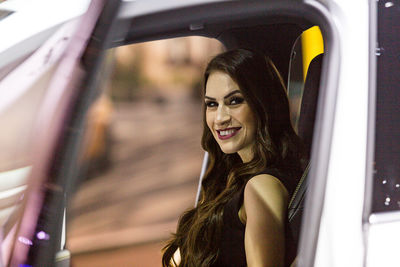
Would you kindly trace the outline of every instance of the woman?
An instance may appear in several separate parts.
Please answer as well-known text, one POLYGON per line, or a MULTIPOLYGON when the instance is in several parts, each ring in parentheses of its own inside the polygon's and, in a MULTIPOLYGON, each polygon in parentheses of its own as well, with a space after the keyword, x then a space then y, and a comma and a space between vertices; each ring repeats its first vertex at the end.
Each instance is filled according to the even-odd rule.
POLYGON ((211 60, 206 69, 204 78, 204 127, 201 146, 209 153, 210 162, 202 183, 202 191, 198 206, 184 213, 179 221, 176 233, 164 249, 163 266, 183 266, 187 267, 210 266, 272 266, 276 267, 289 265, 294 253, 289 253, 291 244, 288 238, 286 213, 289 199, 302 172, 302 163, 301 144, 291 125, 288 102, 283 81, 271 60, 256 52, 242 49, 237 49, 220 54, 211 60))

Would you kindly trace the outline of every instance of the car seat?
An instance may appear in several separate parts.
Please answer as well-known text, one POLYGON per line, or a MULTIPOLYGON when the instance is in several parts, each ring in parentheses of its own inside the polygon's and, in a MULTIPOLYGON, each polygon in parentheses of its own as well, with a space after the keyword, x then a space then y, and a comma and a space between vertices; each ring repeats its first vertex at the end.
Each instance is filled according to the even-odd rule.
MULTIPOLYGON (((306 154, 308 159, 311 152, 311 147, 315 121, 318 96, 321 72, 323 56, 321 53, 312 60, 309 66, 304 86, 303 94, 301 102, 301 106, 298 124, 298 133, 304 144, 306 154)), ((288 210, 289 227, 292 233, 295 244, 297 249, 300 236, 301 224, 305 201, 305 196, 307 189, 307 179, 310 167, 310 163, 308 163, 298 183, 289 203, 288 210)))

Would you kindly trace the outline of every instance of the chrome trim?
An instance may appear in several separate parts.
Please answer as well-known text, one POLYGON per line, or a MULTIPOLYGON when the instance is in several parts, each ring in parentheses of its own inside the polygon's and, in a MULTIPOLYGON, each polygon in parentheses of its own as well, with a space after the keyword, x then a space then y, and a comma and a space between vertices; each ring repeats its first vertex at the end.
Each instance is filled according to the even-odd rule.
POLYGON ((63 216, 62 229, 61 238, 60 249, 61 251, 65 249, 66 245, 66 209, 64 206, 63 216))
POLYGON ((377 4, 376 0, 370 0, 369 6, 370 10, 369 14, 370 18, 369 29, 369 84, 368 86, 369 94, 368 113, 367 138, 366 177, 364 199, 363 222, 368 224, 372 209, 374 163, 375 130, 376 116, 376 97, 377 61, 375 53, 375 50, 377 38, 377 4))
POLYGON ((374 213, 370 215, 368 219, 368 223, 372 225, 400 221, 400 211, 390 211, 388 212, 374 213))
POLYGON ((385 222, 393 221, 394 218, 399 217, 400 220, 400 212, 388 212, 377 214, 371 214, 372 207, 373 189, 374 156, 375 138, 376 106, 376 82, 377 60, 375 54, 375 50, 377 38, 377 0, 370 0, 369 3, 369 71, 368 92, 369 94, 368 99, 367 132, 366 163, 365 167, 366 169, 364 191, 364 203, 362 217, 362 224, 364 252, 363 262, 363 266, 367 266, 369 228, 371 224, 377 224, 385 222), (388 213, 392 214, 394 215, 389 215, 388 213))
POLYGON ((195 202, 195 206, 197 206, 200 196, 202 180, 204 176, 205 172, 207 168, 209 155, 208 152, 205 152, 203 159, 203 161, 200 175, 199 180, 197 192, 195 202))

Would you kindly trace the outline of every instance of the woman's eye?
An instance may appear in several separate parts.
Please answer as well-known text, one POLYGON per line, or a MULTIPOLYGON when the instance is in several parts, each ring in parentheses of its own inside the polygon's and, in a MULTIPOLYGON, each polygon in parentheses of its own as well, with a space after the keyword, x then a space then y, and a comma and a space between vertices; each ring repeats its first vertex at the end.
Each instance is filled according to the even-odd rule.
POLYGON ((218 106, 217 105, 217 103, 212 101, 209 101, 205 102, 206 107, 210 108, 218 106))
POLYGON ((230 99, 230 103, 231 105, 235 105, 240 104, 244 102, 244 99, 240 97, 232 97, 234 98, 230 99))

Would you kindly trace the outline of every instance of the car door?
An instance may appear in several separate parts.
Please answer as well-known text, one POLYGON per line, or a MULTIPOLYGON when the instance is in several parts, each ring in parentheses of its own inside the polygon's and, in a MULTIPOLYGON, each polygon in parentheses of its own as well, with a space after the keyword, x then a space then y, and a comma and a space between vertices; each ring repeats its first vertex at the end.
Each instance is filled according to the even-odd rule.
MULTIPOLYGON (((7 71, 0 82, 3 96, 1 106, 2 115, 17 114, 33 102, 29 121, 23 120, 21 127, 25 127, 29 132, 25 153, 20 153, 28 158, 19 165, 8 167, 18 170, 1 173, 2 177, 17 181, 26 178, 26 185, 19 197, 18 207, 11 214, 3 231, 2 253, 4 266, 68 266, 68 254, 64 249, 65 243, 65 210, 66 200, 76 181, 77 175, 76 168, 82 131, 83 119, 90 104, 98 93, 96 79, 104 50, 112 32, 113 22, 119 7, 120 1, 93 1, 85 14, 77 20, 66 22, 41 46, 23 61, 21 65, 17 65, 7 71), (20 89, 22 97, 16 94, 6 95, 6 90, 11 88, 20 89), (10 107, 17 111, 10 113, 10 107)), ((6 116, 2 116, 1 124, 7 124, 6 116)), ((18 140, 13 140, 10 144, 16 144, 18 140)), ((14 117, 15 121, 20 117, 14 117)))

